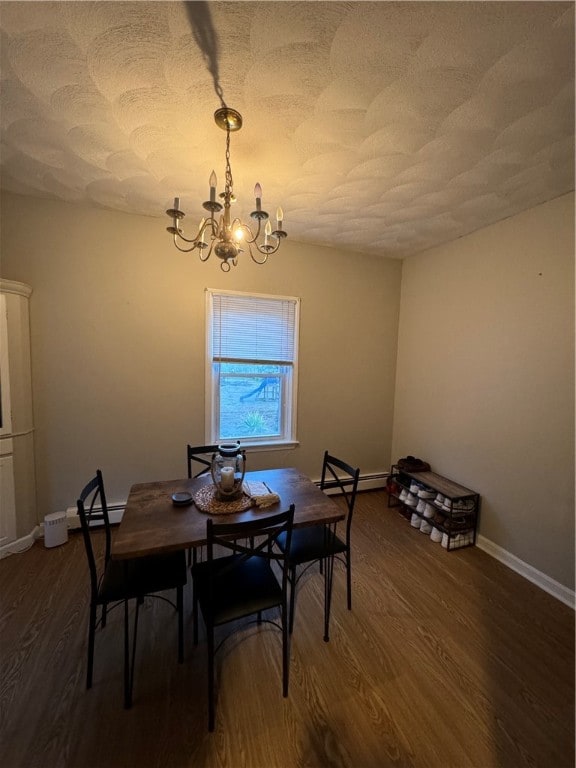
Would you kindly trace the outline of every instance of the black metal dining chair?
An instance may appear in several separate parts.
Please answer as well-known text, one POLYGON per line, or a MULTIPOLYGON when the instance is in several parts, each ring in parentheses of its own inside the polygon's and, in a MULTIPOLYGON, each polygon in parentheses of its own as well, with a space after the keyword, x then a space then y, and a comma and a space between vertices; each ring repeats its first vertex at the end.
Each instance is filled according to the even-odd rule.
MULTIPOLYGON (((346 568, 347 586, 347 609, 352 610, 351 529, 360 471, 342 460, 331 455, 325 450, 323 461, 320 488, 325 491, 334 490, 342 495, 347 506, 346 533, 344 541, 329 526, 314 526, 294 530, 289 547, 285 537, 279 537, 278 543, 281 548, 288 552, 287 559, 291 589, 290 594, 290 633, 293 630, 297 584, 308 568, 318 561, 321 573, 325 568, 332 568, 334 558, 343 562, 346 568), (298 574, 298 568, 303 565, 304 566, 298 574)), ((327 574, 325 594, 325 629, 324 640, 328 641, 329 616, 330 610, 332 571, 327 574)))
POLYGON ((218 445, 191 446, 187 444, 187 464, 188 478, 199 477, 206 473, 210 472, 212 455, 218 451, 218 445), (200 470, 193 474, 194 470, 198 469, 198 467, 193 467, 194 463, 200 465, 200 470))
MULTIPOLYGON (((214 445, 192 446, 187 444, 187 475, 189 479, 200 477, 211 472, 211 462, 213 454, 218 451, 218 446, 214 445)), ((197 561, 197 555, 196 548, 188 549, 188 565, 193 567, 197 561)))
POLYGON ((178 661, 183 662, 183 588, 187 579, 185 552, 181 552, 124 560, 111 560, 111 531, 102 473, 98 469, 95 476, 80 492, 77 504, 90 575, 90 600, 86 688, 92 688, 93 677, 95 637, 97 626, 106 627, 107 611, 120 605, 124 605, 124 707, 130 708, 132 700, 136 645, 139 613, 140 606, 146 596, 152 596, 165 600, 176 608, 178 615, 178 661), (103 563, 95 554, 93 536, 96 525, 103 525, 105 533, 105 547, 103 563), (129 602, 132 598, 136 602, 131 655, 129 637, 129 602), (156 593, 176 589, 176 605, 166 598, 156 593), (98 606, 102 607, 101 618, 97 619, 98 606))
MULTIPOLYGON (((290 545, 294 514, 294 505, 290 505, 289 511, 240 523, 215 523, 212 518, 207 520, 207 559, 193 567, 194 601, 198 603, 206 626, 208 661, 208 729, 213 732, 215 721, 215 656, 225 639, 215 649, 214 640, 216 627, 256 614, 258 623, 265 621, 282 630, 282 695, 287 698, 289 685, 288 574, 284 552, 276 546, 279 534, 290 545), (280 622, 263 618, 262 613, 278 606, 280 610, 280 622), (215 557, 215 547, 230 554, 215 557)), ((198 642, 197 624, 194 625, 194 644, 198 642)))

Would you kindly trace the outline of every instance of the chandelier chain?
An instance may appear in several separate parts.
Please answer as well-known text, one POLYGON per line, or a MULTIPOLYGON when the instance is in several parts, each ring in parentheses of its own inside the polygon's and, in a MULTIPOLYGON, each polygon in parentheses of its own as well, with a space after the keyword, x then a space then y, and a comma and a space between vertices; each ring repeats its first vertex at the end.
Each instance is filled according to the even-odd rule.
POLYGON ((233 181, 230 162, 230 130, 231 129, 227 128, 226 134, 226 151, 225 156, 226 160, 225 181, 225 186, 226 200, 229 196, 233 191, 233 181))

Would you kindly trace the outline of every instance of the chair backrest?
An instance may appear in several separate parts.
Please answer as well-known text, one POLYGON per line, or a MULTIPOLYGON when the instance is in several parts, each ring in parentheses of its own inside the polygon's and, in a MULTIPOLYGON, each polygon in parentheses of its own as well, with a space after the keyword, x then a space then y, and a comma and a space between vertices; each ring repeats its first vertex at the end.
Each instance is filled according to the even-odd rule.
POLYGON ((360 468, 354 468, 344 461, 333 456, 326 450, 324 454, 320 486, 321 490, 338 489, 344 498, 348 511, 346 525, 347 544, 350 544, 350 533, 360 473, 360 468))
POLYGON ((91 536, 95 524, 103 524, 105 529, 105 565, 110 558, 111 540, 110 525, 103 480, 101 471, 97 470, 96 475, 82 490, 77 501, 77 509, 80 520, 89 567, 92 593, 94 597, 98 590, 98 573, 91 536))
POLYGON ((194 446, 187 445, 187 460, 188 478, 198 477, 210 471, 212 454, 216 453, 219 450, 217 445, 194 446), (202 468, 197 473, 193 475, 193 461, 202 466, 202 468))
POLYGON ((211 517, 207 519, 207 562, 214 560, 214 549, 215 545, 239 556, 230 562, 230 573, 243 562, 252 557, 260 557, 270 562, 275 561, 279 563, 282 574, 281 586, 285 596, 287 592, 288 569, 285 565, 285 560, 290 549, 295 507, 293 503, 287 511, 249 521, 237 523, 215 523, 211 517), (275 546, 280 535, 285 532, 286 536, 282 548, 275 546))

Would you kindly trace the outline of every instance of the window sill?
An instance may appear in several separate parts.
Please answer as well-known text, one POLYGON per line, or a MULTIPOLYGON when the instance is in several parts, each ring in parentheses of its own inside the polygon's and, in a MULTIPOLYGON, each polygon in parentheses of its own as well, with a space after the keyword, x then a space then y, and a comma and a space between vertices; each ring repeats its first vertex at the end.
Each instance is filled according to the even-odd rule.
POLYGON ((241 448, 246 449, 248 453, 263 452, 283 450, 290 450, 299 446, 299 441, 286 441, 270 443, 251 443, 240 440, 241 448))

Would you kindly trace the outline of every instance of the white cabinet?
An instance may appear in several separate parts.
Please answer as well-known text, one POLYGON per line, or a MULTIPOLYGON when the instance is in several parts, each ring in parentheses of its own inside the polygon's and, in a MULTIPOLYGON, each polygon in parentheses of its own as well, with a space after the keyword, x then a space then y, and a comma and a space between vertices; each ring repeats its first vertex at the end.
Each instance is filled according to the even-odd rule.
POLYGON ((8 544, 16 539, 16 510, 14 480, 13 455, 7 455, 5 456, 0 456, 0 547, 8 544))
POLYGON ((0 551, 15 540, 31 533, 37 523, 33 442, 34 433, 32 403, 29 320, 29 300, 32 290, 29 286, 15 281, 0 280, 0 551))

